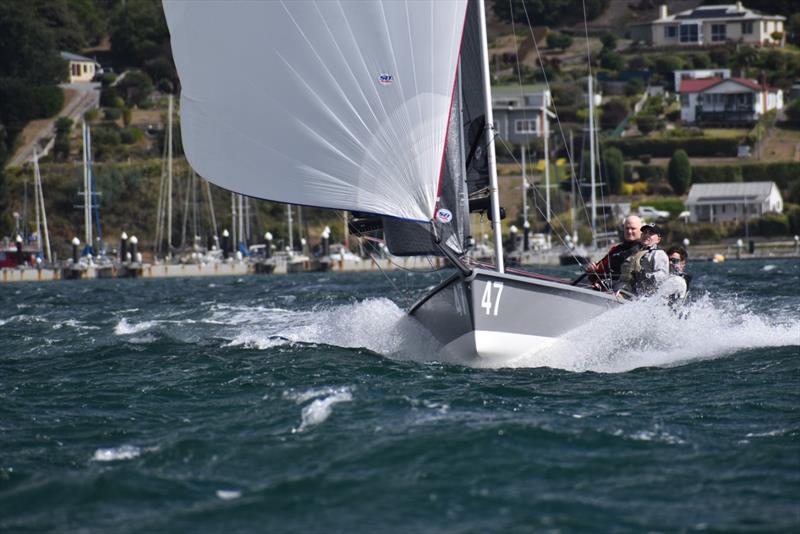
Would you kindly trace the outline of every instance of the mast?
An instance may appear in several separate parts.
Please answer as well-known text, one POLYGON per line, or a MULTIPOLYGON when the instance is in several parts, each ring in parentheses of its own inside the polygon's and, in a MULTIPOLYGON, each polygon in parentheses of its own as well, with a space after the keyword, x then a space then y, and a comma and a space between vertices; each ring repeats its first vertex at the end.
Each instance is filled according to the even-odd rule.
MULTIPOLYGON (((571 191, 570 200, 570 208, 571 228, 573 235, 577 236, 575 225, 575 181, 576 181, 574 167, 574 134, 572 129, 569 129, 569 136, 570 141, 569 152, 570 176, 571 191)), ((572 240, 576 242, 577 238, 572 240)))
POLYGON ((213 230, 213 235, 215 240, 219 239, 218 238, 218 228, 216 220, 212 197, 209 182, 206 180, 204 180, 205 185, 205 189, 208 201, 208 205, 212 224, 213 230))
POLYGON ((490 175, 490 184, 492 225, 494 240, 497 272, 504 273, 504 268, 499 201, 498 184, 496 165, 496 156, 494 140, 494 126, 492 106, 488 51, 485 6, 484 0, 478 0, 480 35, 481 39, 482 65, 484 87, 483 88, 485 102, 486 132, 488 153, 487 158, 490 175))
POLYGON ((172 178, 173 174, 172 161, 173 154, 172 145, 172 136, 173 96, 171 93, 168 98, 168 144, 167 167, 167 243, 167 255, 171 257, 172 247, 172 184, 172 178))
POLYGON ((523 251, 528 243, 528 232, 530 227, 527 197, 528 181, 527 183, 526 168, 527 164, 526 159, 526 147, 523 143, 521 147, 522 175, 522 189, 523 211, 523 220, 524 234, 523 251))
MULTIPOLYGON (((38 152, 34 149, 33 155, 35 188, 37 205, 41 207, 36 211, 41 213, 41 217, 44 235, 44 248, 45 258, 47 262, 51 262, 52 258, 50 244, 46 213, 43 195, 41 175, 38 163, 38 152)), ((37 218, 37 233, 41 241, 41 234, 38 234, 39 230, 38 221, 38 215, 37 218)))
POLYGON ((245 216, 244 211, 244 196, 240 194, 236 196, 238 196, 238 222, 239 226, 238 231, 238 237, 239 241, 237 244, 237 248, 239 243, 246 243, 246 237, 244 225, 244 220, 245 216))
POLYGON ((232 240, 238 250, 237 231, 237 204, 236 200, 237 194, 235 193, 231 193, 231 218, 232 236, 232 240))
POLYGON ((92 247, 93 239, 92 233, 91 198, 90 177, 89 162, 90 158, 89 154, 90 148, 89 144, 90 132, 84 120, 82 124, 83 142, 83 167, 84 189, 83 193, 84 199, 84 210, 85 242, 87 247, 92 247))
POLYGON ((292 213, 291 204, 287 204, 288 233, 289 243, 290 255, 294 251, 293 242, 293 226, 292 213))
POLYGON ((545 191, 546 205, 545 218, 548 232, 546 233, 548 249, 551 244, 551 234, 552 230, 551 223, 551 204, 550 181, 550 168, 549 131, 549 122, 547 101, 547 92, 543 93, 542 111, 544 146, 545 164, 545 191))
POLYGON ((596 248, 596 199, 595 176, 595 149, 594 104, 593 81, 593 77, 590 72, 588 80, 589 106, 589 127, 590 149, 590 175, 591 197, 591 219, 592 241, 592 248, 596 248))

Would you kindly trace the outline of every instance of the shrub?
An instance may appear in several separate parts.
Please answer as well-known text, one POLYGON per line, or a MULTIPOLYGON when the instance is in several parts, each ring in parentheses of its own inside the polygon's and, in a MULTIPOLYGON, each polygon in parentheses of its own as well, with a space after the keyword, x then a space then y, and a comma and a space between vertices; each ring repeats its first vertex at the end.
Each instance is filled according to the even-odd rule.
POLYGON ((615 127, 627 117, 629 110, 628 103, 621 99, 612 99, 602 106, 601 126, 605 129, 610 129, 615 127))
POLYGON ((117 89, 113 87, 104 86, 101 90, 100 95, 100 105, 104 107, 115 107, 115 101, 118 96, 117 89))
POLYGON ((601 37, 601 42, 603 46, 603 49, 610 50, 616 50, 617 41, 616 37, 611 32, 605 32, 601 37))
POLYGON ((91 122, 96 121, 99 117, 99 111, 96 109, 90 109, 84 113, 84 120, 87 122, 91 122))
POLYGON ((697 166, 692 168, 692 181, 695 183, 709 183, 732 182, 742 182, 742 176, 739 166, 724 165, 712 165, 708 166, 697 166))
POLYGON ((625 69, 625 61, 622 55, 610 49, 603 49, 600 54, 599 58, 601 67, 609 70, 618 71, 625 69))
POLYGON ((73 120, 68 117, 59 117, 55 122, 54 126, 56 131, 56 135, 62 135, 69 134, 72 128, 73 124, 73 120))
POLYGON ((787 214, 780 213, 766 213, 758 221, 758 231, 760 235, 772 237, 773 236, 782 236, 790 234, 790 226, 787 214))
POLYGON ((140 141, 144 138, 143 132, 139 129, 135 127, 129 127, 120 131, 120 140, 122 144, 126 144, 128 145, 136 143, 140 141))
POLYGON ((111 121, 115 121, 119 119, 122 115, 122 111, 117 108, 104 108, 104 116, 106 120, 111 121))
POLYGON ((691 157, 736 157, 738 150, 738 140, 727 138, 635 138, 633 139, 611 139, 604 142, 608 146, 614 146, 620 149, 627 158, 636 158, 643 154, 649 154, 653 157, 659 157, 666 158, 671 157, 676 150, 682 149, 691 157))
POLYGON ((644 92, 645 85, 641 78, 633 78, 627 82, 625 86, 625 92, 626 96, 632 96, 640 94, 644 92))
POLYGON ((642 134, 646 136, 653 131, 658 127, 658 120, 655 116, 649 115, 641 115, 636 118, 636 123, 638 128, 642 134))
POLYGON ((649 184, 645 182, 637 182, 633 183, 626 183, 622 185, 622 194, 627 195, 644 195, 649 193, 650 189, 649 184))
POLYGON ((679 195, 683 194, 688 190, 692 177, 692 171, 688 156, 685 151, 679 149, 673 155, 669 162, 668 169, 668 176, 669 182, 674 192, 679 195))
POLYGON ((569 35, 556 32, 549 32, 546 37, 546 41, 548 48, 558 48, 562 50, 565 50, 571 46, 573 42, 573 38, 569 35))

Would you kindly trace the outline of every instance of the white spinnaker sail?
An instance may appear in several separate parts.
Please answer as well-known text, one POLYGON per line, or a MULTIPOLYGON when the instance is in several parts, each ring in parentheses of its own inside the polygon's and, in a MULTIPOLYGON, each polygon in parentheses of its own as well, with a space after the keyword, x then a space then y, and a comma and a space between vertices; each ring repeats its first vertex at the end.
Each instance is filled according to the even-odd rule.
POLYGON ((181 108, 183 145, 190 163, 198 173, 220 186, 246 195, 289 203, 366 212, 419 221, 430 221, 434 214, 467 0, 405 0, 359 1, 329 0, 271 1, 164 0, 163 4, 172 40, 173 54, 182 85, 181 108))

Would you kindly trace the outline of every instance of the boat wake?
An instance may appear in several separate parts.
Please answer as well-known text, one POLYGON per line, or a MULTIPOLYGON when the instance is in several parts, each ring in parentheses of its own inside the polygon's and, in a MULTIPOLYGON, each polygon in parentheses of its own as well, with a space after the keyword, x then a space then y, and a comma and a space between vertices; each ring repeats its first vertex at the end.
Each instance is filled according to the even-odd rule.
MULTIPOLYGON (((548 367, 577 372, 619 373, 642 367, 670 367, 706 359, 713 359, 746 349, 800 345, 800 319, 788 312, 778 312, 776 316, 766 317, 753 312, 741 303, 704 297, 684 307, 678 314, 656 301, 634 302, 613 310, 570 332, 549 347, 504 361, 490 362, 489 367, 548 367)), ((222 327, 228 345, 264 350, 297 344, 324 345, 367 350, 390 358, 423 362, 437 361, 464 364, 444 355, 435 339, 400 307, 389 299, 377 298, 350 304, 301 311, 278 308, 231 306, 212 310, 211 315, 196 321, 199 327, 214 325, 216 333, 222 327)), ((154 322, 128 323, 124 319, 116 326, 117 334, 139 334, 153 327, 154 322)))
POLYGON ((721 301, 706 296, 687 305, 677 314, 656 300, 635 302, 615 309, 572 331, 549 347, 507 362, 509 367, 549 367, 578 372, 589 371, 611 373, 623 372, 642 367, 670 367, 707 359, 717 358, 743 350, 756 348, 800 345, 800 321, 794 316, 765 317, 752 312, 743 304, 733 301, 721 301))

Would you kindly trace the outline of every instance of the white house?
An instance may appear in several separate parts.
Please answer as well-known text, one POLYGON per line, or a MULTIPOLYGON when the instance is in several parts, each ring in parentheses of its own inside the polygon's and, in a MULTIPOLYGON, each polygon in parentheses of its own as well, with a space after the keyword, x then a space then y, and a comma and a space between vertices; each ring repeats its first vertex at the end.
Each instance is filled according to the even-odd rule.
POLYGON ((495 126, 496 130, 501 137, 515 143, 529 143, 533 138, 542 136, 544 128, 544 113, 551 105, 551 92, 543 86, 528 85, 526 86, 498 86, 492 87, 492 104, 495 126))
POLYGON ((60 52, 60 57, 69 63, 69 83, 73 83, 90 82, 94 78, 98 65, 94 59, 67 52, 60 52))
POLYGON ((690 212, 690 222, 710 222, 741 221, 745 219, 757 218, 768 212, 781 213, 783 208, 782 198, 779 190, 774 182, 732 182, 724 183, 693 184, 690 189, 686 203, 687 208, 690 212))
POLYGON ((659 47, 678 46, 699 46, 721 44, 728 42, 736 42, 757 45, 782 46, 785 40, 784 33, 785 17, 778 15, 770 15, 746 8, 740 0, 734 4, 720 5, 705 5, 670 15, 666 4, 659 6, 659 17, 651 23, 631 26, 631 38, 659 47), (778 40, 772 35, 780 34, 778 40))
POLYGON ((705 79, 682 79, 677 90, 681 99, 681 119, 686 123, 708 122, 736 124, 756 122, 761 115, 773 109, 783 109, 783 94, 782 90, 761 85, 754 80, 742 78, 707 78, 705 79))

